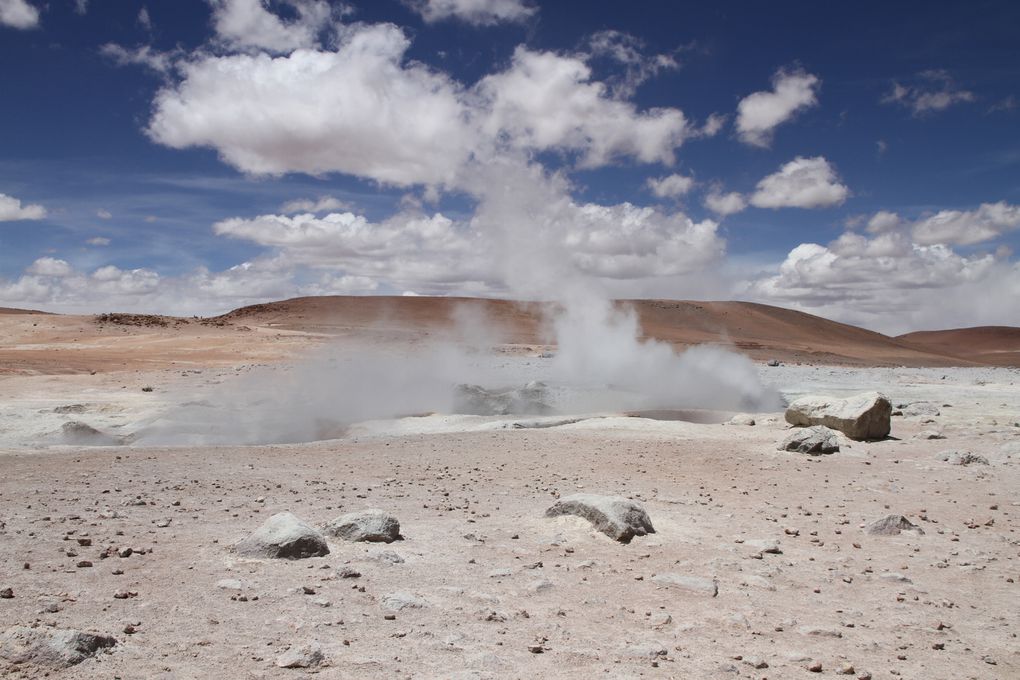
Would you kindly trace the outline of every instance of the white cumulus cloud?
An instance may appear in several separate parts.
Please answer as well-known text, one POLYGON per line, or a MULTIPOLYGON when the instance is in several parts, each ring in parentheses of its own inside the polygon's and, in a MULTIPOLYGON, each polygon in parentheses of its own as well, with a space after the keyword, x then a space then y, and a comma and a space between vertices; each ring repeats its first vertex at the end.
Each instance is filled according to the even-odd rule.
POLYGON ((911 228, 913 237, 917 242, 927 244, 941 243, 963 245, 969 245, 991 240, 1007 232, 1020 229, 1020 206, 1007 204, 1004 200, 996 203, 981 204, 977 209, 968 211, 952 210, 943 210, 915 222, 911 228))
POLYGON ((849 194, 848 188, 840 182, 835 170, 823 156, 810 158, 798 157, 782 166, 777 172, 762 179, 757 185, 756 190, 749 200, 752 205, 762 208, 780 208, 784 207, 813 208, 829 207, 842 204, 849 194))
POLYGON ((736 125, 739 138, 746 143, 755 146, 766 147, 771 144, 775 128, 781 124, 791 119, 800 111, 817 105, 817 90, 820 85, 818 77, 801 70, 790 70, 780 69, 772 79, 773 90, 756 92, 741 100, 738 106, 736 125))
POLYGON ((870 236, 847 232, 827 246, 811 243, 800 244, 791 250, 776 272, 752 282, 747 291, 748 296, 762 301, 798 308, 835 319, 896 333, 927 327, 934 328, 988 323, 989 319, 1020 319, 1020 300, 1014 291, 1020 291, 1020 267, 990 254, 962 256, 943 244, 927 245, 915 243, 904 232, 891 232, 870 236))
POLYGON ((694 185, 694 178, 677 174, 672 174, 667 176, 659 178, 648 178, 647 185, 653 194, 661 198, 677 197, 688 193, 694 185))
POLYGON ((263 0, 209 0, 213 10, 213 25, 219 39, 228 46, 238 50, 256 49, 279 53, 286 53, 299 48, 311 48, 318 44, 319 34, 327 25, 331 17, 330 5, 324 0, 285 0, 298 15, 294 21, 286 22, 266 8, 263 0))
POLYGON ((434 22, 451 19, 456 19, 470 24, 483 26, 506 22, 519 22, 525 20, 537 12, 537 8, 521 0, 409 0, 408 4, 424 18, 426 22, 434 22))
POLYGON ((398 185, 450 183, 471 150, 474 136, 464 123, 467 113, 459 97, 458 84, 418 63, 402 64, 409 42, 399 28, 388 24, 353 28, 336 52, 300 49, 287 56, 249 55, 201 56, 181 66, 183 78, 178 84, 163 88, 155 98, 154 111, 147 130, 153 141, 175 148, 205 146, 217 149, 225 162, 247 173, 277 175, 292 171, 316 175, 338 171, 398 185))
POLYGON ((39 25, 39 12, 37 8, 25 0, 0 0, 0 25, 4 25, 23 30, 35 28, 39 25))
POLYGON ((21 201, 11 196, 0 193, 0 222, 6 221, 29 220, 39 220, 45 218, 47 214, 46 210, 43 206, 35 204, 22 205, 21 201))
POLYGON ((485 77, 478 85, 478 92, 487 100, 489 111, 483 128, 492 139, 506 134, 517 147, 539 150, 559 149, 581 151, 581 165, 590 167, 603 165, 618 157, 631 156, 643 162, 673 163, 675 151, 689 134, 686 117, 678 109, 662 108, 641 112, 631 103, 610 98, 605 84, 591 80, 591 70, 582 59, 517 47, 509 70, 485 77))
POLYGON ((726 216, 742 212, 747 206, 747 201, 745 196, 738 192, 722 192, 718 190, 712 190, 704 197, 704 205, 715 214, 722 216, 726 216))

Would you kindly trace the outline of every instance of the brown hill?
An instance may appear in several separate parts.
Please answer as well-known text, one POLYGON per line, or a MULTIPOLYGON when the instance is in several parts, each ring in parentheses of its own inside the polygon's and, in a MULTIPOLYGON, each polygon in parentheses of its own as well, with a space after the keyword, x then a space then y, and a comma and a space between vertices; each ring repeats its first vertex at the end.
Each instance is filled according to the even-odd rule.
POLYGON ((13 308, 0 307, 0 314, 9 315, 36 314, 47 314, 49 313, 36 310, 32 310, 13 308))
MULTIPOLYGON (((925 349, 878 333, 793 310, 746 302, 707 302, 651 300, 619 301, 636 309, 645 335, 683 348, 695 344, 718 343, 734 347, 758 360, 859 365, 898 365, 923 366, 970 365, 981 362, 950 353, 940 348, 925 349)), ((300 331, 342 335, 367 332, 425 335, 440 332, 453 326, 455 317, 469 314, 484 319, 502 342, 539 345, 552 341, 543 330, 542 312, 550 305, 475 298, 356 296, 326 296, 294 299, 239 308, 219 318, 225 321, 300 331)))
POLYGON ((1020 328, 1004 326, 984 326, 969 328, 915 332, 899 336, 896 339, 910 346, 929 352, 955 355, 979 363, 1006 366, 1020 366, 1020 328))

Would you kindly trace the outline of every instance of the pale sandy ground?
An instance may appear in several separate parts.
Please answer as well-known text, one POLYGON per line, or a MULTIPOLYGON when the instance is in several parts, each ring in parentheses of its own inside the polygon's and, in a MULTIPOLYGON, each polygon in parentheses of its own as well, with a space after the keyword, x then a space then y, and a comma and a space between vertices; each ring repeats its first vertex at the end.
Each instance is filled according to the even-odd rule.
MULTIPOLYGON (((759 415, 756 427, 604 417, 546 429, 512 429, 513 422, 535 420, 432 416, 356 426, 345 439, 281 446, 146 448, 82 448, 52 445, 45 437, 73 418, 119 433, 162 413, 185 393, 219 386, 279 356, 258 338, 230 346, 227 329, 208 329, 202 340, 227 349, 195 357, 191 365, 162 363, 71 375, 18 374, 0 380, 0 588, 13 588, 14 599, 0 599, 3 624, 50 625, 111 633, 119 642, 112 652, 50 676, 90 678, 306 677, 314 671, 278 669, 275 659, 291 646, 318 641, 327 658, 317 677, 500 678, 566 677, 807 678, 809 659, 822 662, 821 676, 835 676, 844 663, 873 678, 1020 678, 1020 544, 1019 540, 1020 372, 1008 369, 855 369, 801 366, 761 367, 762 375, 790 397, 807 392, 842 394, 880 388, 897 401, 933 400, 940 416, 894 418, 892 440, 851 444, 832 456, 813 458, 775 450, 786 431, 780 413, 759 415), (229 548, 276 511, 288 510, 314 525, 365 506, 383 508, 400 518, 404 540, 387 546, 330 542, 330 556, 290 562, 239 559, 229 548), (559 496, 581 491, 629 496, 645 504, 657 532, 621 546, 574 518, 545 519, 541 514, 559 496), (895 511, 923 527, 924 536, 874 537, 860 525, 895 511), (715 578, 719 589, 715 597, 660 587, 651 578, 661 572, 715 578), (384 619, 383 596, 404 590, 426 604, 384 619), (984 455, 990 465, 954 466, 938 461, 938 453, 952 448, 984 455), (760 555, 743 541, 777 538, 783 553, 760 555), (53 414, 54 406, 84 404, 84 415, 53 414), (136 549, 128 558, 99 556, 109 546, 136 549), (223 578, 243 581, 241 593, 217 586, 223 578), (345 565, 362 573, 356 580, 337 577, 345 565), (921 430, 942 432, 943 440, 918 439, 921 430)), ((541 374, 540 359, 506 358, 523 381, 541 374)), ((44 670, 25 667, 0 670, 12 677, 42 677, 44 670)))

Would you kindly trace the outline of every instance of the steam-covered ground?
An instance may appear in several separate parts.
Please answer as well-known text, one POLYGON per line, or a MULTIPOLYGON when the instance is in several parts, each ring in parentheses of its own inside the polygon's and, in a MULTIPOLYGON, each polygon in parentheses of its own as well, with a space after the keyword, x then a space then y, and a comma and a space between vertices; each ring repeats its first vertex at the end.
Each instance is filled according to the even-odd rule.
MULTIPOLYGON (((114 650, 59 674, 65 677, 299 677, 306 671, 277 669, 276 660, 288 648, 316 642, 327 657, 319 677, 813 677, 807 666, 820 661, 824 677, 854 667, 848 678, 1008 678, 1020 675, 1017 466, 1020 449, 1020 372, 1007 369, 864 369, 753 365, 756 399, 880 389, 898 403, 927 401, 894 418, 892 440, 851 444, 835 455, 813 458, 775 450, 786 429, 778 406, 758 415, 755 427, 620 416, 627 409, 674 406, 688 414, 699 405, 697 379, 681 387, 682 402, 666 404, 617 385, 558 383, 554 359, 510 351, 470 356, 464 378, 493 388, 546 380, 557 413, 544 416, 458 416, 380 383, 429 366, 396 362, 396 373, 362 361, 354 373, 339 355, 305 364, 10 377, 1 382, 0 590, 11 587, 13 598, 0 600, 4 622, 101 631, 118 638, 114 650), (294 562, 241 560, 229 548, 276 511, 289 510, 314 525, 363 507, 380 507, 398 516, 406 540, 386 546, 331 542, 330 556, 294 562), (657 533, 619 545, 576 518, 545 519, 541 514, 557 497, 578 491, 629 496, 645 504, 657 533), (296 434, 331 434, 339 439, 301 444, 211 447, 200 441, 218 436, 259 440, 278 423, 297 424, 296 434), (139 438, 134 446, 87 448, 63 444, 61 426, 78 420, 109 434, 139 438), (890 513, 902 513, 925 529, 924 536, 875 537, 863 533, 860 525, 890 513), (661 586, 652 577, 663 573, 716 579, 718 597, 661 586), (937 458, 943 450, 973 451, 990 463, 956 467, 937 458), (174 449, 142 445, 153 432, 182 438, 174 449), (393 612, 383 604, 395 592, 422 605, 393 612), (756 540, 778 540, 782 554, 760 553, 756 540), (352 411, 374 420, 359 424, 331 414, 352 411), (413 408, 424 411, 400 420, 380 416, 413 408), (342 578, 345 566, 361 577, 342 578)), ((39 667, 6 668, 15 678, 40 676, 39 667)))

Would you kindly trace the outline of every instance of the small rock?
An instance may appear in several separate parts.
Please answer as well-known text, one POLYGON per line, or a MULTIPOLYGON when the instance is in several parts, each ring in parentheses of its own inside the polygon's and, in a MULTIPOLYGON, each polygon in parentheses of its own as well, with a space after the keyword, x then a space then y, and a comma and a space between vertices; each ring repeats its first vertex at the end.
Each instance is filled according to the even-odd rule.
POLYGON ((329 550, 324 537, 314 529, 289 512, 282 512, 272 516, 255 532, 235 545, 234 550, 243 556, 262 558, 298 559, 329 554, 329 550))
POLYGON ((920 535, 924 534, 923 530, 909 521, 904 516, 896 514, 891 514, 868 525, 865 530, 868 534, 875 535, 888 536, 897 535, 904 531, 914 532, 920 535))
POLYGON ((821 673, 823 669, 822 663, 818 661, 813 661, 807 666, 807 670, 814 673, 821 673))
POLYGON ((116 645, 116 640, 106 635, 87 633, 81 631, 15 626, 6 630, 0 637, 0 657, 14 664, 32 664, 54 668, 66 668, 77 664, 94 655, 101 650, 110 648, 116 645))
POLYGON ((277 658, 276 665, 281 668, 310 668, 319 666, 324 660, 324 655, 318 643, 313 642, 305 645, 292 647, 277 658))
POLYGON ((415 609, 427 607, 427 602, 421 598, 407 592, 401 591, 385 595, 381 600, 381 605, 386 609, 393 611, 401 611, 405 609, 415 609))
POLYGON ((400 524, 396 518, 378 509, 370 509, 346 514, 333 520, 324 527, 324 532, 328 535, 350 541, 373 542, 382 542, 389 543, 400 539, 400 524))
POLYGON ((590 494, 575 494, 560 499, 546 511, 545 516, 550 517, 565 515, 575 515, 591 522, 595 528, 610 537, 622 543, 629 543, 634 536, 642 536, 655 531, 645 510, 640 504, 622 497, 590 494))
POLYGON ((834 430, 824 426, 814 426, 794 431, 790 434, 779 444, 778 449, 784 451, 791 451, 815 455, 836 453, 840 450, 839 441, 834 430))

